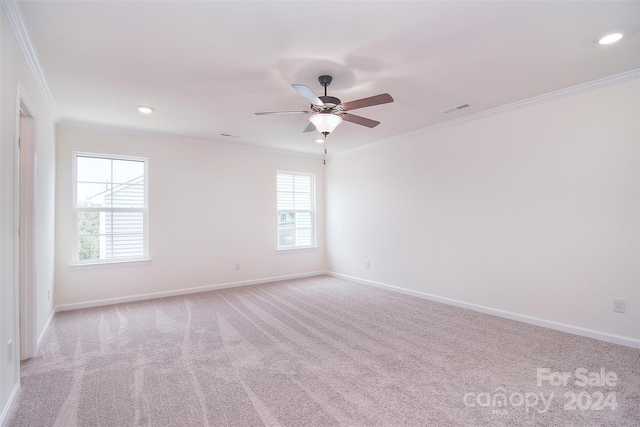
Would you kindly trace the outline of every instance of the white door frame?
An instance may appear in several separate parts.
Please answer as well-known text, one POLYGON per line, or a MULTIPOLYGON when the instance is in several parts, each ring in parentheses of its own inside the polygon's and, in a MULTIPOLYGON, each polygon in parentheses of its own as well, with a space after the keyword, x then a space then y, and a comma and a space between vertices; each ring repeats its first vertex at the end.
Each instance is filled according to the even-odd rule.
POLYGON ((37 160, 35 119, 37 114, 34 108, 22 86, 18 84, 16 107, 16 128, 15 191, 16 213, 15 217, 16 249, 16 278, 19 295, 19 332, 18 336, 20 344, 16 346, 20 356, 20 360, 25 360, 34 356, 37 349, 37 308, 35 252, 36 248, 36 223, 35 219, 36 205, 36 170, 37 160))

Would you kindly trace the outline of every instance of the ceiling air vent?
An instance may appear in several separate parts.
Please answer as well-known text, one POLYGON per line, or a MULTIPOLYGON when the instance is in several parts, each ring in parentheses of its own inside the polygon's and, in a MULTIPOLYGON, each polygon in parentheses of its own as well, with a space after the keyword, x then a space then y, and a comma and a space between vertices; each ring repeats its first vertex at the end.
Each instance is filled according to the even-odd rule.
POLYGON ((442 113, 446 113, 445 114, 453 112, 457 110, 461 110, 469 107, 472 105, 466 103, 453 107, 452 107, 442 111, 442 113))
POLYGON ((240 138, 240 136, 238 135, 234 135, 225 133, 221 133, 220 135, 226 137, 236 138, 240 138))

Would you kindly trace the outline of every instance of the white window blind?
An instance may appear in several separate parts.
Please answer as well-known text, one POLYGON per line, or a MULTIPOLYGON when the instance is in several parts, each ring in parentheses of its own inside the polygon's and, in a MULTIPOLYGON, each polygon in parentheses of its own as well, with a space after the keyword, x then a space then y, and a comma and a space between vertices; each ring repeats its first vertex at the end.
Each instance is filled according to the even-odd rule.
POLYGON ((278 171, 276 183, 277 187, 278 241, 277 245, 280 249, 311 247, 315 246, 315 178, 314 174, 298 172, 290 172, 278 171))
POLYGON ((121 260, 145 259, 148 255, 147 242, 147 159, 86 153, 74 153, 73 161, 73 180, 75 232, 74 263, 97 262, 111 262, 121 260))

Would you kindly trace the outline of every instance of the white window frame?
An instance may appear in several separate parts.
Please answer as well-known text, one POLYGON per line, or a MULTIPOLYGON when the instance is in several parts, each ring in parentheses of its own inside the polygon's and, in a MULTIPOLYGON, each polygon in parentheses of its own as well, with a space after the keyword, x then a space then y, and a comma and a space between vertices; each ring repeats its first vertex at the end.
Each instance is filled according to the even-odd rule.
POLYGON ((276 208, 277 212, 276 219, 276 251, 287 251, 296 250, 317 248, 316 243, 316 181, 314 173, 291 171, 277 170, 275 179, 276 185, 276 208), (310 200, 310 210, 298 210, 300 209, 285 210, 277 209, 278 192, 277 187, 277 177, 282 174, 296 176, 303 176, 310 177, 311 181, 310 200), (279 219, 281 214, 292 213, 304 213, 309 212, 311 217, 311 244, 309 245, 280 246, 279 235, 279 219))
POLYGON ((148 191, 149 183, 148 158, 99 153, 82 152, 72 151, 72 206, 74 221, 74 232, 72 262, 71 266, 106 266, 116 264, 129 263, 136 264, 141 262, 145 263, 150 261, 149 257, 148 238, 148 191), (142 208, 102 207, 77 207, 77 157, 86 157, 113 160, 136 161, 144 163, 144 204, 142 208), (100 260, 102 259, 79 260, 79 212, 143 212, 143 255, 134 257, 120 257, 100 260))

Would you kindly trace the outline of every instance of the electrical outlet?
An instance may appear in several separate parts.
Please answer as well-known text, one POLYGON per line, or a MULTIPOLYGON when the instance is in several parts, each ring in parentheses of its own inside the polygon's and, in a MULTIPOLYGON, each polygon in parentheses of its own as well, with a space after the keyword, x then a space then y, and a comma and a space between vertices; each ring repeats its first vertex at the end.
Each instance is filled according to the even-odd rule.
POLYGON ((366 261, 365 263, 365 267, 366 269, 370 269, 370 261, 366 261))
POLYGON ((235 269, 236 271, 240 270, 240 263, 236 263, 235 265, 235 269))
POLYGON ((7 352, 8 362, 11 362, 13 357, 13 341, 11 340, 10 339, 7 345, 7 352))
POLYGON ((614 298, 613 301, 613 311, 616 312, 621 313, 625 313, 625 299, 618 298, 614 298))

